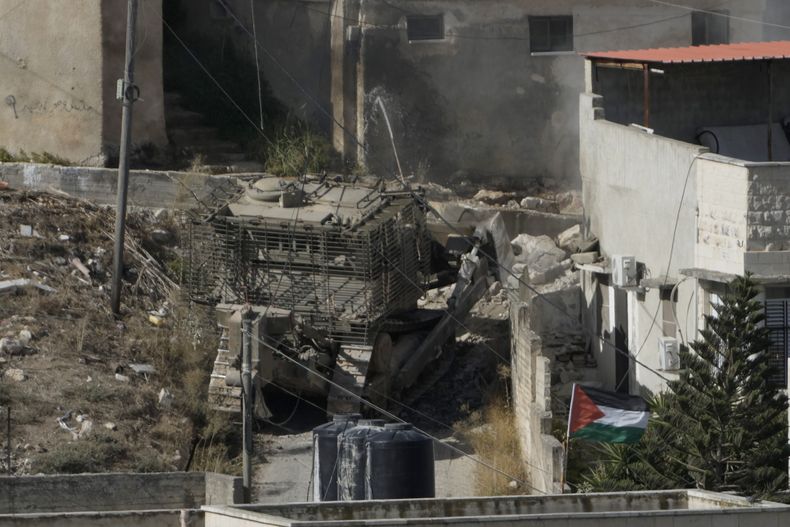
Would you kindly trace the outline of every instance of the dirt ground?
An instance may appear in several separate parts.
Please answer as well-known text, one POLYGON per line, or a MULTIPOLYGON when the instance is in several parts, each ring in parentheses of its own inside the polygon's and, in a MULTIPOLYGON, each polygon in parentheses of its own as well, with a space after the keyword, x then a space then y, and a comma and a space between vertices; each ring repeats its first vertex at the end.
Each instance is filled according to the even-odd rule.
MULTIPOLYGON (((117 321, 109 310, 114 212, 63 196, 0 190, 0 282, 27 278, 35 284, 0 293, 0 336, 5 340, 0 355, 0 405, 11 408, 11 442, 12 458, 10 474, 132 470, 147 471, 184 469, 188 463, 197 426, 204 418, 199 390, 216 346, 216 337, 207 314, 198 309, 186 310, 180 301, 176 282, 180 261, 177 256, 178 234, 175 218, 166 213, 134 212, 129 214, 123 295, 122 316, 117 321)), ((9 472, 3 454, 0 472, 9 472)), ((7 440, 3 426, 2 444, 7 440)))

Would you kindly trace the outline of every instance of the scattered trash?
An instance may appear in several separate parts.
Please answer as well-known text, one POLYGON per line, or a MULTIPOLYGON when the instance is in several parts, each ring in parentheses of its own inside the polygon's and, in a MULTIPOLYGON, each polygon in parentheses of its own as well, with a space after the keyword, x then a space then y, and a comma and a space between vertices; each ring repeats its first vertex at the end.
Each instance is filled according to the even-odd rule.
POLYGON ((21 355, 26 345, 19 340, 11 338, 2 338, 0 341, 0 353, 2 353, 13 356, 17 355, 21 355))
POLYGON ((158 398, 160 407, 167 409, 171 407, 174 400, 174 396, 171 393, 167 388, 162 388, 159 393, 159 397, 158 398))
POLYGON ((68 241, 72 238, 68 235, 66 234, 62 234, 58 236, 58 240, 64 242, 68 241))
POLYGON ((4 371, 4 377, 12 381, 19 382, 23 382, 28 378, 22 369, 14 368, 10 368, 4 371))
POLYGON ((149 364, 129 363, 128 367, 137 374, 146 376, 147 375, 154 374, 156 371, 154 366, 149 364))
POLYGON ((32 237, 33 235, 34 230, 32 226, 30 225, 24 225, 24 224, 19 226, 19 232, 21 236, 26 237, 32 237))
POLYGON ((17 290, 27 287, 33 287, 45 292, 52 293, 58 292, 57 290, 33 280, 29 279, 17 279, 13 280, 0 281, 0 294, 12 294, 17 292, 17 290))
POLYGON ((0 180, 0 191, 4 190, 8 190, 10 187, 9 183, 5 181, 0 180))
POLYGON ((115 431, 117 430, 117 426, 115 423, 111 422, 107 422, 105 423, 104 423, 103 427, 111 431, 115 431))
POLYGON ((20 330, 18 337, 19 341, 22 345, 22 346, 27 347, 30 343, 32 339, 32 334, 27 328, 20 330))
POLYGON ((148 319, 149 322, 156 327, 162 327, 165 323, 165 319, 162 317, 155 315, 153 315, 149 314, 148 319))
POLYGON ((89 269, 82 263, 80 259, 75 257, 70 260, 71 264, 85 276, 89 281, 91 278, 89 269))
POLYGON ((130 382, 130 378, 128 376, 118 373, 115 374, 115 379, 121 382, 130 382))

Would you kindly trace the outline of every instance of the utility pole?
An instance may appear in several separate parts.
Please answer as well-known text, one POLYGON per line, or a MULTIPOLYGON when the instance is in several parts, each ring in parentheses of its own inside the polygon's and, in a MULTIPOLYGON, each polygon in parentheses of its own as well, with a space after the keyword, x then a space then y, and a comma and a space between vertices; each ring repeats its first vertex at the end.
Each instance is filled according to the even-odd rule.
POLYGON ((134 84, 134 58, 136 43, 136 27, 138 0, 128 0, 127 13, 127 24, 124 79, 118 83, 117 97, 123 101, 122 123, 118 172, 115 235, 115 245, 113 257, 113 278, 111 294, 112 311, 115 316, 119 315, 120 311, 123 268, 123 261, 128 182, 129 176, 129 153, 132 130, 132 105, 139 95, 139 90, 134 84))
POLYGON ((251 308, 248 304, 242 311, 242 368, 241 372, 243 396, 242 398, 243 420, 243 485, 245 502, 249 503, 251 499, 252 474, 251 463, 251 458, 253 446, 252 439, 253 399, 251 375, 252 365, 252 321, 255 315, 251 308))
POLYGON ((6 423, 6 437, 7 435, 6 444, 7 468, 7 472, 8 476, 12 476, 11 453, 11 409, 10 402, 6 408, 6 414, 7 418, 6 423))

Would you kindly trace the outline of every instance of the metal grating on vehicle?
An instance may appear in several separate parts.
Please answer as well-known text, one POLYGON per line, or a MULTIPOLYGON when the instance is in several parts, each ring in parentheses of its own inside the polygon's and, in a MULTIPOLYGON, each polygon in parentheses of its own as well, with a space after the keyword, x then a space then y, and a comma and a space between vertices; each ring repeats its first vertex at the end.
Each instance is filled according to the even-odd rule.
MULTIPOLYGON (((413 308, 420 295, 430 264, 430 239, 427 234, 423 212, 411 197, 379 195, 372 199, 367 188, 363 204, 336 201, 326 204, 326 209, 338 213, 341 204, 349 210, 362 210, 355 220, 332 223, 312 220, 321 205, 321 196, 329 195, 323 185, 312 189, 307 198, 312 200, 311 210, 305 208, 302 220, 293 212, 291 221, 282 220, 282 209, 275 205, 245 204, 228 207, 208 219, 190 224, 185 282, 192 300, 208 303, 246 303, 292 310, 307 324, 324 331, 333 339, 343 344, 368 344, 376 325, 392 312, 413 308), (260 215, 252 216, 249 211, 262 206, 260 215), (233 210, 245 212, 243 216, 233 214, 233 210)), ((344 191, 339 196, 352 194, 344 191)))

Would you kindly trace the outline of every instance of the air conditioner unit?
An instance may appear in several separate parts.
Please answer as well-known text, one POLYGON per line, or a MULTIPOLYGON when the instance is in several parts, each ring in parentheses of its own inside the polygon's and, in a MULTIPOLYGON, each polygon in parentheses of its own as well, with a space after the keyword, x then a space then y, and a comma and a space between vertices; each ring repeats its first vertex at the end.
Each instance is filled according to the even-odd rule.
POLYGON ((678 340, 673 337, 663 337, 659 337, 659 359, 660 369, 667 371, 677 370, 680 368, 679 347, 678 340))
POLYGON ((637 262, 635 256, 612 255, 612 280, 614 285, 618 287, 633 287, 637 286, 637 262))

